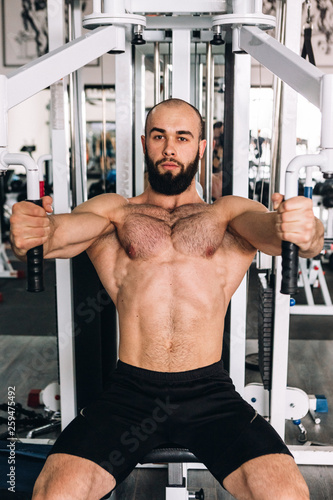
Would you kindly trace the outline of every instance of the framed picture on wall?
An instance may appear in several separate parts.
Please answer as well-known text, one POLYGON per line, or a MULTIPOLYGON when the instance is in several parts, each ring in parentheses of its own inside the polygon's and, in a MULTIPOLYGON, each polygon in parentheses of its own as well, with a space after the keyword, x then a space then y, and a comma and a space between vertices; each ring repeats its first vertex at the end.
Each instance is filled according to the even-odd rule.
MULTIPOLYGON (((3 43, 3 65, 7 67, 18 67, 28 63, 49 52, 48 38, 47 0, 1 0, 1 4, 3 43)), ((81 3, 82 9, 82 16, 92 12, 92 0, 87 0, 81 3)), ((60 15, 59 10, 59 5, 54 1, 54 16, 60 15)), ((95 60, 88 66, 98 66, 98 60, 95 60)))
MULTIPOLYGON (((310 24, 312 28, 312 46, 315 62, 317 66, 323 66, 331 67, 333 59, 333 0, 324 1, 320 0, 316 0, 315 2, 311 2, 309 13, 310 15, 310 24)), ((308 20, 308 6, 304 3, 302 6, 302 23, 303 27, 309 27, 308 20)), ((303 35, 302 37, 302 43, 304 42, 303 35)))
POLYGON ((4 66, 21 66, 48 52, 47 19, 46 1, 33 2, 21 0, 2 0, 2 19, 3 41, 3 60, 4 66))

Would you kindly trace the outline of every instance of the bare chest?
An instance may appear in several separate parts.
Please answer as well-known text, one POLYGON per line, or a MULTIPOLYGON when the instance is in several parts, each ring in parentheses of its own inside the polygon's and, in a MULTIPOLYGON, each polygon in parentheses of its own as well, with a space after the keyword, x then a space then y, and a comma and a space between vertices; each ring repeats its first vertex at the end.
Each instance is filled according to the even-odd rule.
POLYGON ((168 211, 159 207, 140 205, 127 207, 123 222, 117 228, 119 241, 131 259, 147 259, 159 254, 167 249, 172 249, 183 254, 198 256, 209 258, 213 256, 221 244, 225 230, 210 207, 202 204, 195 204, 182 206, 172 211, 168 211))

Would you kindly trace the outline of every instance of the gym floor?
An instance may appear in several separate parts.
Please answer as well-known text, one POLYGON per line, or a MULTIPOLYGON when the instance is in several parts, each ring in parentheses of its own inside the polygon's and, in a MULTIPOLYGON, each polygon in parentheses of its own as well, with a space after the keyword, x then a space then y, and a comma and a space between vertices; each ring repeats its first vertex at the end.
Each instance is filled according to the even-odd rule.
MULTIPOLYGON (((27 408, 27 397, 31 389, 41 389, 57 379, 58 368, 57 360, 54 262, 48 260, 45 264, 46 291, 37 295, 25 293, 25 280, 0 278, 0 293, 3 299, 0 303, 0 404, 7 402, 7 387, 16 385, 16 402, 27 408)), ((309 414, 301 421, 307 430, 308 440, 333 445, 333 320, 332 316, 291 316, 290 329, 288 385, 302 389, 308 394, 324 394, 328 400, 329 412, 324 414, 320 425, 315 425, 309 414)), ((163 500, 167 477, 167 469, 136 468, 117 490, 117 499, 126 500, 163 500)), ((333 498, 333 466, 299 466, 309 486, 312 500, 329 500, 333 498)), ((233 498, 217 482, 207 470, 189 470, 188 475, 188 489, 196 491, 203 487, 206 500, 228 500, 233 498)), ((257 312, 258 308, 256 271, 253 266, 250 271, 249 288, 249 309, 247 330, 248 340, 247 344, 254 353, 257 349, 257 312)), ((4 500, 11 498, 22 500, 30 500, 32 479, 21 491, 14 494, 3 489, 3 476, 0 488, 0 498, 4 500)), ((298 428, 289 420, 286 424, 286 444, 298 444, 298 428)), ((324 265, 325 277, 333 298, 333 271, 324 265)), ((259 372, 246 369, 246 382, 260 382, 259 372)), ((15 269, 24 269, 24 265, 16 260, 8 248, 7 252, 15 269)), ((320 289, 313 289, 316 303, 322 303, 320 289)), ((298 297, 298 304, 305 303, 302 289, 298 297)), ((6 425, 1 425, 0 434, 6 431, 6 425)), ((54 438, 54 434, 40 437, 54 438)), ((7 472, 2 468, 0 474, 3 475, 7 472)), ((6 416, 2 410, 0 417, 6 416)))

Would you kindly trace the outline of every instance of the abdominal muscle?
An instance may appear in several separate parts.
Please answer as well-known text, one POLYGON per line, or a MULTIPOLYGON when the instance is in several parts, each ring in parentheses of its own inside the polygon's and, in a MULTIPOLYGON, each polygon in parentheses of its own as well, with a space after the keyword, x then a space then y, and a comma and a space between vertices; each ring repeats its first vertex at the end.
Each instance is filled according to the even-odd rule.
POLYGON ((132 365, 151 370, 169 372, 185 371, 209 365, 221 359, 224 318, 229 299, 226 295, 222 270, 219 265, 209 260, 196 257, 181 256, 173 260, 164 262, 151 260, 147 262, 130 262, 128 271, 119 290, 117 298, 117 306, 119 314, 120 330, 119 359, 132 365))

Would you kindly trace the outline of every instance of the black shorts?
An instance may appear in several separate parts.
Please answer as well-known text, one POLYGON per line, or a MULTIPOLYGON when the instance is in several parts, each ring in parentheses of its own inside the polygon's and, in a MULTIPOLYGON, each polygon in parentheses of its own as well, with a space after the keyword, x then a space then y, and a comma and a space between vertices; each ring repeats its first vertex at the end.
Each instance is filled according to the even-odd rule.
POLYGON ((279 453, 291 455, 287 447, 273 428, 236 392, 231 380, 220 362, 194 370, 176 373, 156 372, 134 367, 119 361, 108 388, 94 403, 83 409, 79 415, 66 427, 55 443, 50 453, 66 453, 91 460, 111 473, 119 484, 151 449, 171 443, 180 447, 188 448, 210 471, 221 484, 226 477, 248 460, 264 455, 279 453))

